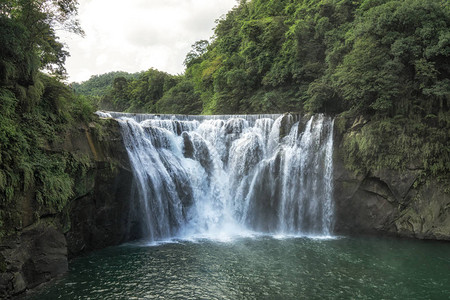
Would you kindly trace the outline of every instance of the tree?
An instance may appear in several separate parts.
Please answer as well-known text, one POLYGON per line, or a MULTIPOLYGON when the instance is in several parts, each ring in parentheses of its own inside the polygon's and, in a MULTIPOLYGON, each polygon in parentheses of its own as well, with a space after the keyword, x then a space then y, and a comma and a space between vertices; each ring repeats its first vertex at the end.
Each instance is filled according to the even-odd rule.
POLYGON ((28 69, 28 78, 34 71, 34 69, 45 69, 56 75, 62 76, 65 75, 64 63, 68 53, 56 35, 56 30, 63 30, 77 34, 83 35, 84 33, 76 17, 77 13, 77 0, 20 0, 10 1, 2 0, 0 3, 0 18, 3 19, 2 23, 6 23, 5 19, 16 26, 16 30, 21 27, 23 39, 21 51, 27 59, 23 60, 23 68, 28 69), (37 61, 30 58, 30 55, 34 56, 37 61))
POLYGON ((410 1, 384 1, 385 3, 363 10, 360 17, 355 20, 355 29, 349 32, 347 42, 352 48, 334 74, 334 85, 340 92, 344 99, 361 112, 368 114, 390 115, 399 114, 417 114, 424 115, 437 112, 444 106, 443 99, 450 99, 450 65, 449 61, 450 51, 450 15, 449 10, 443 9, 439 0, 431 1, 408 0, 410 1))
POLYGON ((200 61, 202 56, 206 53, 209 42, 206 40, 202 40, 195 42, 192 46, 192 48, 188 53, 183 63, 186 67, 188 67, 200 61))
POLYGON ((30 200, 35 213, 33 217, 35 221, 45 214, 56 214, 62 211, 73 193, 74 178, 69 175, 71 167, 75 167, 78 163, 70 162, 67 154, 56 151, 48 151, 52 147, 56 147, 68 130, 74 126, 73 120, 89 122, 93 114, 93 107, 83 99, 75 97, 69 88, 58 79, 65 74, 64 61, 68 54, 56 35, 56 30, 61 29, 83 34, 75 17, 77 0, 0 0, 0 239, 3 235, 11 234, 22 226, 22 208, 17 201, 26 194, 32 192, 30 200), (56 76, 45 74, 40 70, 46 70, 56 76))
POLYGON ((184 114, 197 114, 201 113, 202 109, 202 102, 198 93, 194 89, 192 83, 186 80, 183 80, 175 86, 168 91, 157 103, 157 111, 161 113, 184 114))

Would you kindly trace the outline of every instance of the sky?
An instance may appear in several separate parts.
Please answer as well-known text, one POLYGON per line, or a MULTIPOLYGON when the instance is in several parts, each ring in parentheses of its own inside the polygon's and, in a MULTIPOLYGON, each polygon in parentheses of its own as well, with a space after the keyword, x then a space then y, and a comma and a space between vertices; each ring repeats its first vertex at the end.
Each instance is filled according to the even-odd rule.
POLYGON ((223 16, 238 3, 235 0, 90 0, 79 0, 79 21, 86 34, 84 38, 73 34, 64 33, 60 34, 61 40, 66 44, 70 54, 65 64, 69 77, 68 82, 79 82, 87 80, 93 75, 102 74, 113 71, 124 71, 132 73, 154 68, 173 74, 181 74, 184 70, 183 62, 192 45, 197 41, 204 39, 208 40, 212 37, 215 20, 223 16))

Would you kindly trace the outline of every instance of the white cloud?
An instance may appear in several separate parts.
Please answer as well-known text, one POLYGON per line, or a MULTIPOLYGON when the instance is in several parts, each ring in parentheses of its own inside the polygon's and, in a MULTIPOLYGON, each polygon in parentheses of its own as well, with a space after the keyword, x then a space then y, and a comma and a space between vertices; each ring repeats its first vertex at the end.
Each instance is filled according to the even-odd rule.
POLYGON ((227 13, 238 1, 235 0, 85 0, 80 0, 79 15, 80 22, 86 34, 86 38, 65 34, 60 37, 68 45, 71 56, 67 59, 66 66, 71 81, 80 81, 87 80, 92 75, 115 71, 123 71, 134 72, 146 70, 152 67, 173 74, 178 74, 184 71, 183 61, 192 44, 201 39, 209 39, 213 34, 216 19, 227 13))

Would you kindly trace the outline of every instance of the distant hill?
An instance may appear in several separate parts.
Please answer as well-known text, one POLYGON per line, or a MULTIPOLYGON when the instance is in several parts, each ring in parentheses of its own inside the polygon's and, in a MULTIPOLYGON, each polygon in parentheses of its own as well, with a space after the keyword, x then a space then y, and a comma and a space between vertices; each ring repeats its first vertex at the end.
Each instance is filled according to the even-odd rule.
POLYGON ((96 97, 104 96, 107 92, 111 90, 114 79, 118 77, 123 77, 127 79, 135 79, 139 77, 140 72, 136 73, 130 73, 122 71, 116 71, 98 75, 93 75, 89 80, 79 83, 71 83, 72 87, 76 94, 87 96, 98 96, 96 97))

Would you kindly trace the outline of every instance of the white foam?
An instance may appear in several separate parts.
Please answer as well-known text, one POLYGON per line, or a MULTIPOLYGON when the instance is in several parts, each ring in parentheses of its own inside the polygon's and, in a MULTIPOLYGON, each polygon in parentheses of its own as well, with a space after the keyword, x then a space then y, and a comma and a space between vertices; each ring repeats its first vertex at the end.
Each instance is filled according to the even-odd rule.
POLYGON ((302 237, 330 237, 333 224, 332 178, 333 120, 322 115, 312 116, 303 126, 291 116, 269 115, 258 117, 242 116, 210 117, 135 115, 106 112, 98 112, 102 116, 119 117, 124 139, 137 184, 138 201, 132 203, 135 212, 140 215, 145 236, 156 244, 174 242, 174 238, 184 240, 200 240, 204 239, 221 242, 229 242, 238 238, 255 236, 255 232, 275 232, 273 238, 280 239, 302 237), (280 134, 286 131, 286 124, 293 124, 284 138, 280 138, 280 134), (299 127, 305 128, 300 133, 299 127))

